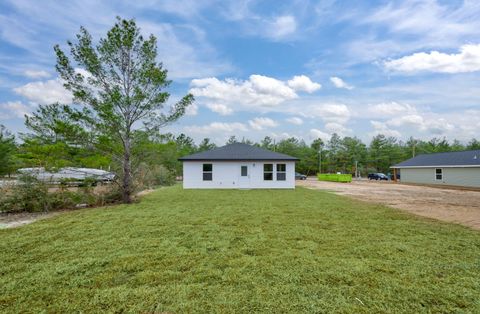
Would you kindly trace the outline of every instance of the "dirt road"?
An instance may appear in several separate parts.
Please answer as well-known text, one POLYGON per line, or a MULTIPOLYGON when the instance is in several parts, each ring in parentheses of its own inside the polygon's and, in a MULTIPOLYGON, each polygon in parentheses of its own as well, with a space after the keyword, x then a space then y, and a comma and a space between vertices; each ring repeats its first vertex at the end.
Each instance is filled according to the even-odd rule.
POLYGON ((401 184, 386 182, 355 181, 351 183, 342 183, 318 181, 313 178, 309 178, 305 181, 297 181, 297 185, 309 188, 333 191, 337 194, 349 196, 360 200, 373 202, 383 204, 410 212, 418 215, 461 224, 475 229, 480 230, 480 191, 469 191, 453 189, 439 188, 401 184))

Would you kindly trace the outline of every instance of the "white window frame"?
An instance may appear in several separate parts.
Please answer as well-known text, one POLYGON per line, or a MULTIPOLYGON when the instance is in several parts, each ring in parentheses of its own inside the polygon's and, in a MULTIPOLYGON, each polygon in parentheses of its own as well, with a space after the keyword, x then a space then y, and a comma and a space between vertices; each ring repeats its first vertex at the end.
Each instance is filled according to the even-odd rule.
POLYGON ((249 173, 248 165, 240 165, 241 171, 240 170, 241 174, 240 173, 241 177, 247 177, 249 176, 248 171, 249 173), (244 175, 242 171, 244 169, 246 169, 246 174, 244 175))
POLYGON ((263 181, 274 181, 274 163, 266 163, 264 164, 263 165, 263 181), (271 167, 271 171, 265 171, 265 167, 266 165, 270 165, 271 167), (269 180, 265 179, 265 174, 271 174, 271 179, 269 180))
POLYGON ((443 168, 435 168, 434 173, 435 177, 435 181, 443 181, 443 168), (440 175, 441 177, 439 180, 437 176, 440 175), (437 170, 440 170, 440 173, 437 173, 437 170))
POLYGON ((286 172, 287 167, 286 163, 277 163, 276 166, 276 173, 275 178, 276 176, 276 181, 286 181, 287 170, 286 172), (284 171, 279 171, 278 166, 279 166, 282 165, 284 166, 284 171), (284 174, 284 178, 283 179, 279 179, 278 176, 280 174, 284 174))
POLYGON ((202 163, 202 181, 213 181, 213 163, 202 163), (204 168, 205 165, 210 165, 211 167, 211 171, 205 171, 204 168), (211 178, 208 180, 205 179, 205 174, 210 174, 211 178))

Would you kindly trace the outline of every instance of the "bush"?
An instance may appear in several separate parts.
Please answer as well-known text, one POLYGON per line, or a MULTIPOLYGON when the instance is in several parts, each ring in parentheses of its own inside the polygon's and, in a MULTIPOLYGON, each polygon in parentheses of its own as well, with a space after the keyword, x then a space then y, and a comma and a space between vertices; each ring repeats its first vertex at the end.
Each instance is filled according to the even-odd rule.
POLYGON ((0 212, 6 212, 10 213, 17 212, 43 212, 62 209, 73 209, 80 205, 85 206, 101 206, 110 203, 117 202, 121 197, 120 193, 115 189, 110 186, 101 193, 95 193, 90 183, 85 185, 84 187, 74 188, 74 190, 68 189, 66 185, 61 185, 57 188, 53 188, 31 176, 21 176, 17 184, 8 186, 0 189, 0 212))
POLYGON ((175 176, 174 172, 170 171, 165 167, 161 165, 149 165, 144 163, 140 165, 138 169, 138 173, 135 178, 135 184, 137 189, 152 188, 158 186, 169 186, 175 184, 175 176))
POLYGON ((321 181, 343 182, 347 183, 352 181, 352 175, 350 174, 318 174, 318 180, 321 181))

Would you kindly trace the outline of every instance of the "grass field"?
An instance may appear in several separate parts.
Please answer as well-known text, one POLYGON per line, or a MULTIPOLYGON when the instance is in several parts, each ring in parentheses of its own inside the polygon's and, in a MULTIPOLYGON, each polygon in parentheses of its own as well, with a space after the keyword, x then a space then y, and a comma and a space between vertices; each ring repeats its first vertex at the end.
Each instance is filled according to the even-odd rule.
POLYGON ((75 211, 19 228, 0 231, 0 312, 156 312, 264 312, 419 313, 423 312, 448 313, 480 313, 480 233, 460 226, 422 219, 386 207, 363 203, 324 192, 298 188, 294 190, 247 190, 183 190, 177 186, 161 189, 147 196, 138 204, 75 211))

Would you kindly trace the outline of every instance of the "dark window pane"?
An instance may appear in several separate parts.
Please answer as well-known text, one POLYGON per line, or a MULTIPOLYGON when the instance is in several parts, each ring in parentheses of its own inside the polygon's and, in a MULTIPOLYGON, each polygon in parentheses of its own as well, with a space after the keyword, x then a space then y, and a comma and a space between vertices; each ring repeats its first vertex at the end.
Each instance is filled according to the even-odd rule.
POLYGON ((241 176, 247 176, 248 174, 248 167, 246 166, 241 166, 241 176))
POLYGON ((436 174, 442 174, 442 169, 436 169, 436 174))
POLYGON ((213 167, 212 168, 212 164, 203 164, 203 171, 206 172, 211 172, 213 167))
POLYGON ((273 171, 273 164, 264 164, 264 171, 269 171, 269 172, 273 171))
POLYGON ((264 180, 271 181, 273 180, 273 173, 267 173, 269 172, 265 173, 264 174, 264 180))
POLYGON ((205 172, 204 174, 203 172, 203 181, 212 181, 212 175, 211 171, 209 174, 209 172, 205 172))
POLYGON ((286 173, 284 172, 278 172, 277 175, 277 181, 285 181, 286 179, 286 173))
POLYGON ((276 167, 277 168, 277 172, 285 172, 286 170, 286 164, 277 164, 276 167))
POLYGON ((437 174, 436 177, 437 180, 442 180, 442 174, 437 174))

